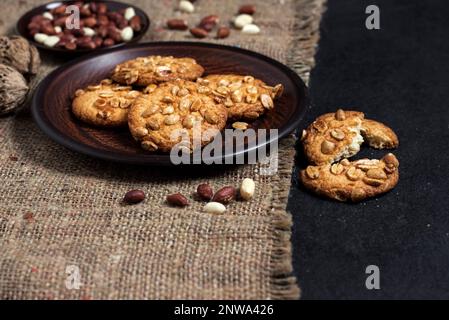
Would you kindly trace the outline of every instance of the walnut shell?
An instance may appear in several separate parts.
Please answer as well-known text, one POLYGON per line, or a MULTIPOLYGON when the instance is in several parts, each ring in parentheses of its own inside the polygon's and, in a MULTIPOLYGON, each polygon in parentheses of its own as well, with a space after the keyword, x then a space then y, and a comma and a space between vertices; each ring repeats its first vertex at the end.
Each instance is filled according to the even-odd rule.
POLYGON ((21 74, 26 75, 33 75, 37 74, 41 62, 40 58, 39 53, 36 48, 25 39, 25 38, 17 36, 8 37, 4 36, 0 36, 0 63, 11 66, 18 70, 21 74))
POLYGON ((23 104, 26 99, 29 88, 25 79, 22 74, 15 69, 9 66, 0 63, 0 115, 6 114, 15 110, 23 104))

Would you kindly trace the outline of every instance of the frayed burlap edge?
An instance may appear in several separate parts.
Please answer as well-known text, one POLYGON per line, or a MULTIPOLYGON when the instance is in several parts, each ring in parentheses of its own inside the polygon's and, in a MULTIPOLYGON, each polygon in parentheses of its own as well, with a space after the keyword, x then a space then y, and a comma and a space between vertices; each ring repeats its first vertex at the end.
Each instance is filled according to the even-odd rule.
MULTIPOLYGON (((274 299, 299 299, 301 295, 301 291, 296 278, 293 274, 292 258, 291 230, 293 225, 292 219, 292 215, 286 211, 286 207, 290 188, 285 188, 280 185, 283 176, 290 176, 294 165, 295 149, 295 140, 293 136, 285 139, 280 143, 289 147, 279 149, 285 150, 285 154, 279 155, 283 159, 289 159, 289 161, 281 161, 278 174, 273 180, 274 191, 273 193, 271 211, 273 211, 272 221, 274 241, 274 246, 271 258, 272 273, 271 278, 271 297, 274 299)), ((303 2, 297 2, 296 15, 296 22, 293 28, 294 38, 292 42, 290 51, 287 58, 287 65, 296 71, 303 79, 307 84, 309 80, 310 72, 314 65, 314 57, 319 38, 319 28, 321 17, 324 12, 326 0, 311 0, 306 7, 303 2)))

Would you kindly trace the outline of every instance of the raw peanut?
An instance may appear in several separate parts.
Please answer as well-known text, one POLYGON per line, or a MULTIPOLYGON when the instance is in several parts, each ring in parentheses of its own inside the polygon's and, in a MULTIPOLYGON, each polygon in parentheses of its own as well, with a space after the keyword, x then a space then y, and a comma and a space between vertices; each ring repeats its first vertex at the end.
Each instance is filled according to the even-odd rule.
POLYGON ((84 24, 85 27, 89 27, 90 28, 94 27, 97 23, 97 19, 93 17, 88 17, 90 18, 86 18, 82 20, 84 24))
POLYGON ((226 207, 222 204, 217 202, 208 202, 204 207, 204 211, 208 213, 217 214, 221 214, 225 212, 226 211, 226 207))
POLYGON ((203 183, 205 184, 200 184, 197 188, 197 194, 202 200, 209 201, 213 198, 213 190, 211 186, 207 183, 203 183))
POLYGON ((103 42, 103 39, 101 37, 97 36, 94 36, 96 37, 92 37, 94 38, 92 39, 94 43, 97 48, 102 46, 103 42))
POLYGON ((30 35, 34 37, 37 33, 39 33, 40 30, 38 29, 30 29, 29 34, 30 32, 30 35))
POLYGON ((106 14, 107 12, 107 5, 103 3, 99 3, 97 6, 97 14, 106 14))
POLYGON ((186 197, 179 193, 175 193, 177 194, 172 194, 167 196, 166 199, 167 203, 171 204, 169 205, 184 207, 188 205, 189 203, 188 199, 186 197))
POLYGON ((95 31, 92 29, 88 27, 84 27, 83 30, 83 34, 86 36, 93 37, 95 35, 95 31))
POLYGON ((236 190, 234 187, 230 186, 226 186, 216 192, 212 199, 212 201, 221 203, 226 204, 235 199, 236 194, 236 190))
POLYGON ((81 6, 80 12, 80 16, 83 17, 89 17, 93 14, 92 13, 89 7, 87 6, 83 6, 82 8, 81 6))
POLYGON ((101 15, 97 17, 97 24, 100 26, 107 26, 109 23, 109 18, 105 15, 101 15))
POLYGON ((31 22, 35 22, 39 23, 43 20, 46 19, 41 15, 38 15, 34 16, 31 20, 31 22))
POLYGON ((58 15, 65 14, 65 13, 67 6, 65 5, 61 5, 57 7, 52 10, 53 15, 58 15))
POLYGON ((40 29, 41 26, 40 23, 36 22, 30 22, 27 26, 28 29, 40 29))
POLYGON ((223 27, 225 26, 221 27, 217 30, 217 39, 222 39, 227 38, 230 34, 230 29, 227 27, 223 27))
POLYGON ((219 21, 219 17, 216 15, 211 15, 204 17, 200 22, 198 26, 199 27, 206 30, 206 31, 210 31, 216 26, 219 21))
POLYGON ((91 37, 89 37, 85 36, 85 37, 78 38, 76 43, 79 48, 86 49, 95 49, 95 43, 93 42, 91 37))
POLYGON ((46 38, 43 44, 48 47, 55 47, 56 45, 60 40, 61 39, 57 36, 48 36, 50 37, 46 38))
POLYGON ((114 42, 120 42, 122 41, 121 34, 120 30, 118 28, 114 26, 109 26, 108 29, 108 37, 114 40, 114 42))
POLYGON ((56 32, 53 26, 51 25, 45 25, 41 27, 41 32, 48 35, 55 35, 56 33, 56 32))
POLYGON ((201 28, 194 28, 190 29, 190 32, 194 37, 199 38, 203 38, 207 37, 208 33, 207 31, 201 28))
POLYGON ((238 13, 240 14, 244 14, 253 15, 256 11, 256 7, 253 5, 242 5, 239 9, 238 13))
POLYGON ((260 32, 260 28, 257 25, 253 24, 245 24, 242 29, 242 33, 251 34, 258 34, 260 32))
POLYGON ((39 43, 43 44, 45 41, 49 36, 45 34, 41 33, 36 33, 34 36, 34 40, 39 43))
POLYGON ((103 46, 107 47, 112 46, 115 44, 114 40, 110 38, 108 38, 103 41, 103 46))
POLYGON ((59 26, 61 27, 66 25, 66 23, 67 17, 65 16, 61 17, 60 17, 55 20, 54 23, 55 26, 59 26))
POLYGON ((47 19, 49 20, 53 20, 54 19, 53 15, 49 12, 44 12, 42 16, 47 19))
POLYGON ((118 23, 117 27, 122 30, 123 29, 129 26, 129 24, 128 20, 124 19, 123 19, 118 23))
POLYGON ((104 38, 108 35, 108 30, 106 26, 102 25, 96 29, 96 34, 101 37, 104 38))
POLYGON ((141 190, 136 189, 130 191, 125 194, 123 201, 128 204, 135 204, 141 202, 145 199, 145 195, 143 191, 141 190))
POLYGON ((134 16, 135 18, 136 14, 134 8, 130 7, 126 9, 124 13, 124 18, 127 20, 131 20, 134 16))
POLYGON ((239 14, 234 20, 234 24, 236 28, 241 29, 246 25, 250 24, 253 22, 253 18, 251 15, 245 14, 239 14))
POLYGON ((136 15, 129 21, 129 25, 133 30, 137 32, 141 31, 141 19, 140 17, 136 15))
POLYGON ((69 42, 65 44, 65 48, 68 50, 75 50, 77 47, 76 43, 72 42, 69 42))
POLYGON ((245 178, 242 182, 240 189, 240 194, 241 198, 245 200, 249 200, 253 197, 255 190, 255 184, 254 180, 249 178, 245 178))
POLYGON ((126 42, 128 42, 132 40, 134 35, 133 29, 130 27, 125 27, 121 32, 121 39, 126 42))
POLYGON ((167 26, 169 29, 176 30, 187 30, 188 28, 188 22, 182 19, 171 19, 167 21, 167 26))

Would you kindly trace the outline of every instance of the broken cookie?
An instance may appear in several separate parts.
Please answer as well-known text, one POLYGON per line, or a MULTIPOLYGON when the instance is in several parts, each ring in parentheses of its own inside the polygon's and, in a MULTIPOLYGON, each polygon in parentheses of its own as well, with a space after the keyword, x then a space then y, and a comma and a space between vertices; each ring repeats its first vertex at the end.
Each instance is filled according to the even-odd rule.
POLYGON ((344 158, 349 158, 359 152, 361 144, 365 141, 370 146, 379 149, 386 149, 396 148, 399 144, 398 138, 391 128, 379 122, 365 118, 363 112, 351 111, 344 111, 340 109, 333 113, 327 113, 317 118, 303 133, 302 141, 304 146, 305 153, 309 161, 313 164, 318 165, 336 162, 344 158))
POLYGON ((318 166, 309 166, 300 172, 300 179, 306 188, 320 195, 340 201, 351 201, 356 202, 388 192, 395 187, 398 182, 399 176, 399 162, 393 154, 389 153, 380 160, 374 159, 363 159, 351 162, 346 159, 334 164, 326 164, 318 166))
POLYGON ((344 111, 340 109, 333 113, 327 113, 317 118, 303 133, 302 140, 304 148, 305 154, 310 162, 315 165, 328 164, 338 161, 344 158, 348 158, 356 154, 360 149, 360 145, 364 142, 361 132, 364 115, 362 112, 350 111, 344 111))

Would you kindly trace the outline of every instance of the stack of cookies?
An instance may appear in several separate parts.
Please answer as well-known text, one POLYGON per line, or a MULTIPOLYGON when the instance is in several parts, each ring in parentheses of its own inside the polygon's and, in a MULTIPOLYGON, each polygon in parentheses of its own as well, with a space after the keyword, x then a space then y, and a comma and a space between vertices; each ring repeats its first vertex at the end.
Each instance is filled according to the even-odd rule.
MULTIPOLYGON (((177 58, 170 56, 150 56, 133 59, 117 65, 113 71, 110 79, 103 80, 99 83, 76 91, 71 109, 77 118, 92 125, 102 127, 113 127, 128 126, 133 137, 144 150, 169 152, 173 146, 179 143, 179 139, 173 139, 173 131, 184 130, 192 140, 192 130, 199 127, 203 133, 212 128, 219 131, 225 128, 228 121, 232 121, 235 128, 244 129, 246 123, 240 121, 258 119, 266 110, 274 108, 274 100, 282 94, 283 88, 281 84, 271 86, 249 75, 215 74, 201 78, 205 69, 192 58, 177 58)), ((204 135, 201 140, 202 147, 213 140, 214 136, 204 135)))
POLYGON ((387 192, 396 186, 399 178, 399 162, 393 154, 389 153, 380 160, 376 159, 362 159, 351 162, 347 159, 359 153, 361 144, 365 141, 371 147, 379 149, 389 149, 398 147, 399 141, 392 129, 379 122, 365 118, 363 112, 351 111, 344 111, 340 109, 336 112, 325 114, 317 118, 307 129, 303 131, 302 140, 305 154, 308 160, 312 165, 301 171, 300 178, 306 188, 320 195, 340 201, 360 201, 387 192))

